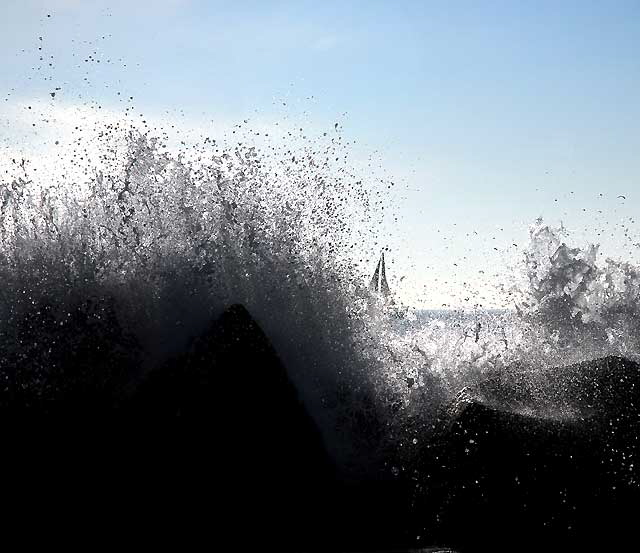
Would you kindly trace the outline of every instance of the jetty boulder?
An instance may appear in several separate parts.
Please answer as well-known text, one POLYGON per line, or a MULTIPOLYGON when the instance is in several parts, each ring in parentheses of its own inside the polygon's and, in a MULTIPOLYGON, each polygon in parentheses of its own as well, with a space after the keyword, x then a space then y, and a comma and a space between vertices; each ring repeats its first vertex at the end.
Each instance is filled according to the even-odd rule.
POLYGON ((254 541, 264 546, 278 543, 281 549, 298 546, 318 520, 319 510, 327 505, 334 480, 334 470, 318 428, 304 406, 279 357, 258 324, 242 305, 232 305, 201 335, 193 340, 187 351, 160 368, 151 372, 130 400, 129 411, 144 435, 143 444, 152 435, 152 446, 169 444, 170 452, 162 464, 169 472, 169 477, 181 483, 176 495, 192 504, 196 497, 218 510, 225 532, 241 535, 245 545, 254 541), (183 493, 183 484, 192 490, 187 495, 183 493))
MULTIPOLYGON (((112 387, 101 384, 97 391, 108 401, 80 400, 83 390, 91 385, 91 365, 97 366, 101 380, 129 367, 110 355, 116 344, 126 359, 127 345, 116 331, 96 333, 76 347, 59 348, 60 354, 55 359, 60 392, 34 402, 34 394, 8 392, 2 396, 0 426, 3 438, 0 465, 3 474, 12 476, 4 481, 5 500, 16 507, 28 498, 30 520, 72 520, 76 528, 92 529, 92 535, 132 533, 168 543, 205 542, 213 546, 231 538, 242 548, 258 546, 266 550, 295 549, 308 542, 311 531, 318 531, 323 509, 333 501, 334 469, 317 426, 303 404, 271 342, 243 306, 231 305, 177 356, 116 390, 131 390, 113 401, 112 387)), ((27 326, 38 336, 38 329, 59 328, 48 320, 27 326)), ((94 318, 69 320, 81 328, 94 324, 94 318)), ((43 367, 39 357, 32 357, 43 367)))
POLYGON ((422 471, 430 476, 430 497, 420 506, 432 516, 428 524, 436 541, 458 547, 461 551, 510 550, 597 550, 635 537, 634 512, 640 498, 637 463, 640 422, 640 367, 632 361, 618 357, 608 357, 571 366, 537 371, 510 371, 461 392, 443 417, 441 436, 425 451, 422 471))

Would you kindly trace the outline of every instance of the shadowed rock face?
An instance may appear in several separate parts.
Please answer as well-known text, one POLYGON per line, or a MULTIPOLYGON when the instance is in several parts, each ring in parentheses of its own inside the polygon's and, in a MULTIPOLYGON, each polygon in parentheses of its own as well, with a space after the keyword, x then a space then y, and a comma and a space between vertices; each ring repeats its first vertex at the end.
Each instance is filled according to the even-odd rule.
POLYGON ((542 549, 546 550, 589 551, 604 544, 621 543, 635 535, 634 513, 639 499, 637 459, 640 422, 640 366, 625 359, 611 357, 560 369, 551 369, 529 374, 519 373, 507 374, 462 391, 445 416, 440 439, 425 450, 422 472, 429 476, 421 508, 432 518, 426 524, 434 538, 466 551, 542 549))
POLYGON ((229 539, 242 550, 254 548, 264 551, 315 551, 378 550, 416 542, 407 538, 407 515, 411 503, 407 482, 394 482, 384 473, 366 481, 343 481, 326 453, 320 432, 300 401, 286 371, 266 336, 242 305, 231 306, 181 353, 140 380, 138 368, 122 361, 136 357, 112 355, 139 351, 111 317, 75 317, 75 327, 63 327, 44 310, 26 325, 37 337, 44 331, 58 344, 51 351, 34 346, 20 360, 21 374, 44 375, 45 395, 28 380, 7 388, 0 413, 0 474, 4 476, 4 497, 19 519, 38 525, 45 521, 97 536, 132 534, 158 544, 198 542, 218 546, 229 539), (92 371, 97 369, 98 381, 91 382, 92 371))
POLYGON ((155 432, 159 421, 166 421, 163 431, 179 444, 182 455, 190 460, 180 468, 191 472, 186 479, 196 478, 195 486, 203 486, 208 489, 202 498, 216 498, 226 530, 236 530, 248 544, 250 537, 258 543, 269 544, 277 540, 283 548, 292 547, 309 531, 318 507, 327 503, 329 489, 333 483, 333 468, 325 450, 319 431, 301 403, 284 367, 263 332, 242 305, 235 305, 227 309, 191 346, 187 352, 151 374, 131 399, 128 408, 134 419, 155 432))
POLYGON ((86 404, 75 401, 83 387, 72 376, 90 374, 91 362, 112 365, 107 352, 100 351, 101 335, 96 336, 93 350, 88 345, 61 359, 60 373, 70 376, 66 388, 73 392, 52 394, 49 402, 20 401, 23 396, 12 395, 11 409, 3 412, 2 474, 12 474, 16 498, 33 497, 32 503, 53 518, 64 511, 57 503, 59 496, 70 500, 73 507, 67 516, 77 525, 96 525, 104 534, 104 521, 117 533, 124 522, 136 521, 135 533, 206 538, 211 545, 226 536, 246 545, 262 544, 266 549, 291 549, 305 541, 313 523, 315 529, 321 511, 333 500, 334 472, 318 430, 302 404, 282 364, 265 335, 243 307, 236 305, 226 310, 184 353, 149 373, 127 398, 122 397, 86 404))
POLYGON ((179 355, 147 374, 143 381, 129 382, 127 397, 122 392, 128 365, 117 363, 129 343, 106 308, 99 318, 79 311, 72 324, 97 330, 75 340, 43 311, 39 314, 59 345, 41 356, 15 358, 16 366, 46 370, 50 360, 54 376, 38 395, 13 383, 2 398, 0 474, 4 475, 5 496, 17 515, 32 520, 68 521, 96 535, 133 533, 156 542, 221 544, 230 539, 239 549, 336 551, 393 549, 423 543, 447 544, 460 551, 591 550, 633 537, 638 500, 640 366, 622 358, 608 358, 568 367, 531 372, 511 371, 462 391, 442 417, 440 432, 425 445, 419 463, 396 479, 386 469, 359 481, 342 481, 327 454, 319 431, 307 412, 269 340, 242 306, 231 306, 179 355), (92 368, 97 368, 100 379, 92 382, 92 368), (71 508, 60 505, 62 496, 71 508))

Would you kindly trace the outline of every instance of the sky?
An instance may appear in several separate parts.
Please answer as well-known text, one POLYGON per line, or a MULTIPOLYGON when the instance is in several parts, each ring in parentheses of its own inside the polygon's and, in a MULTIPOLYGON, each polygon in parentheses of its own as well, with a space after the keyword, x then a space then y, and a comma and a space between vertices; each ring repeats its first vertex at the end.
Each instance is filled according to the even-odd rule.
POLYGON ((0 0, 0 131, 5 145, 26 139, 15 114, 32 102, 48 102, 52 87, 58 88, 55 105, 68 107, 94 101, 113 111, 134 97, 135 109, 161 117, 181 117, 185 125, 211 124, 214 129, 227 129, 246 118, 259 128, 287 118, 319 131, 339 123, 357 161, 374 157, 377 171, 395 182, 390 220, 383 230, 392 287, 405 302, 426 306, 503 305, 495 286, 509 279, 526 243, 528 226, 538 217, 570 229, 576 245, 600 242, 602 255, 639 261, 640 226, 633 220, 640 206, 640 1, 445 1, 354 2, 155 0, 0 0))

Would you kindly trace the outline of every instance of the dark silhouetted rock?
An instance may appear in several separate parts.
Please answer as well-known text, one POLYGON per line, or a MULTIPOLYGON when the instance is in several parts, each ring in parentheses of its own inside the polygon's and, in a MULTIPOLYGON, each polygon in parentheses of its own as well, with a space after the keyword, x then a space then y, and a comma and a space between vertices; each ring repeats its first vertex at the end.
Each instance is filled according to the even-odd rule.
POLYGON ((0 398, 0 469, 4 501, 18 517, 31 522, 51 521, 98 536, 133 534, 146 545, 185 546, 203 543, 219 548, 231 540, 235 549, 269 551, 409 550, 413 546, 440 542, 461 551, 600 551, 634 537, 638 490, 640 367, 629 360, 613 357, 562 368, 533 371, 510 370, 461 392, 442 418, 439 432, 420 435, 418 461, 409 467, 403 452, 375 450, 387 431, 380 420, 369 415, 366 402, 349 390, 337 398, 362 408, 360 425, 373 440, 372 454, 380 455, 359 478, 345 479, 329 459, 319 429, 307 411, 277 353, 257 323, 241 305, 231 306, 182 352, 139 379, 139 346, 122 331, 107 300, 66 314, 63 324, 50 308, 38 308, 15 327, 15 335, 2 337, 5 343, 24 344, 24 349, 9 348, 2 360, 3 388, 0 398), (50 345, 41 346, 45 334, 50 345))
MULTIPOLYGON (((285 369, 262 330, 242 306, 235 305, 226 310, 185 352, 148 374, 126 399, 90 402, 96 397, 112 398, 112 393, 88 395, 85 403, 76 400, 91 382, 91 367, 98 369, 94 386, 102 393, 104 377, 117 357, 109 358, 119 335, 105 333, 111 326, 96 326, 96 331, 75 342, 68 340, 55 353, 55 388, 49 403, 13 393, 10 404, 24 407, 2 411, 2 472, 20 487, 15 497, 30 497, 52 517, 63 512, 56 498, 64 497, 74 507, 67 515, 76 527, 95 524, 104 533, 104 523, 117 533, 134 520, 136 533, 152 532, 155 538, 165 536, 206 539, 211 546, 228 537, 247 546, 260 544, 263 550, 295 549, 307 540, 311 530, 321 531, 322 512, 333 499, 334 471, 317 427, 299 399, 285 369)), ((37 335, 48 328, 56 341, 57 322, 46 323, 41 312, 37 321, 27 325, 37 335)), ((83 331, 95 323, 86 317, 69 322, 83 331)), ((34 357, 45 371, 47 364, 34 357)))
POLYGON ((318 429, 304 407, 284 367, 266 336, 244 307, 236 304, 225 311, 201 336, 194 340, 187 352, 149 374, 129 402, 128 411, 146 434, 160 432, 164 439, 174 442, 170 470, 180 470, 205 502, 215 499, 222 512, 222 524, 226 530, 239 532, 248 545, 250 539, 265 546, 277 543, 284 549, 296 546, 317 525, 321 507, 327 504, 331 487, 334 483, 334 471, 318 429))
POLYGON ((509 372, 461 392, 447 413, 441 438, 424 452, 423 474, 429 476, 424 502, 417 506, 427 517, 425 524, 433 538, 466 551, 520 551, 525 550, 590 551, 635 538, 635 507, 640 499, 637 468, 640 395, 640 370, 637 364, 622 358, 612 357, 567 367, 533 372, 509 372))
MULTIPOLYGON (((187 352, 150 374, 131 399, 129 407, 133 420, 143 428, 150 424, 155 429, 158 421, 165 421, 164 435, 178 436, 179 452, 191 462, 189 466, 174 462, 205 504, 216 505, 219 533, 233 537, 244 548, 253 547, 268 551, 368 551, 406 548, 417 543, 416 535, 410 532, 409 515, 412 504, 412 482, 396 478, 387 466, 361 479, 343 480, 326 453, 320 433, 301 402, 285 368, 261 329, 241 305, 231 307, 191 344, 187 352)), ((199 518, 200 510, 189 516, 199 518)))
POLYGON ((268 448, 260 453, 261 464, 274 464, 280 471, 292 474, 326 466, 328 460, 319 431, 303 405, 280 360, 261 329, 242 306, 234 305, 228 309, 201 336, 194 340, 187 352, 174 359, 165 366, 150 373, 131 399, 127 409, 135 416, 155 423, 160 420, 171 420, 171 424, 181 428, 206 429, 215 436, 216 445, 225 447, 234 464, 249 461, 255 465, 256 449, 268 448))

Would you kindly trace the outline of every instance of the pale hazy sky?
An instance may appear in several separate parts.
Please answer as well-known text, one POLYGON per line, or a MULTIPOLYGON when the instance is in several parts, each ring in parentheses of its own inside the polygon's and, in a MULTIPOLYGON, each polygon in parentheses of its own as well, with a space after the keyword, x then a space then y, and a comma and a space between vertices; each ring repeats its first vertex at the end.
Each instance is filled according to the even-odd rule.
POLYGON ((428 305, 463 304, 466 300, 498 304, 491 287, 502 279, 524 245, 527 225, 539 216, 576 231, 576 242, 601 241, 603 254, 639 260, 640 225, 630 221, 640 210, 640 1, 385 2, 222 2, 189 0, 125 1, 57 0, 0 0, 0 130, 5 144, 14 140, 10 112, 30 101, 48 101, 51 88, 60 87, 56 101, 67 106, 95 100, 114 109, 124 97, 134 96, 136 108, 146 113, 184 115, 184 121, 215 121, 220 129, 249 117, 257 125, 267 125, 286 117, 323 130, 340 120, 345 138, 359 142, 354 157, 375 151, 383 172, 397 183, 394 206, 400 222, 389 234, 391 283, 407 300, 428 305))

